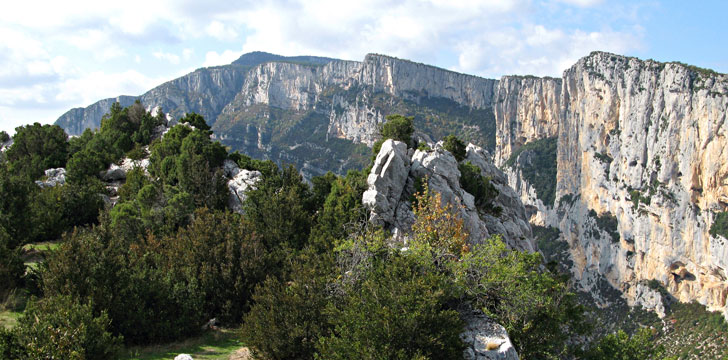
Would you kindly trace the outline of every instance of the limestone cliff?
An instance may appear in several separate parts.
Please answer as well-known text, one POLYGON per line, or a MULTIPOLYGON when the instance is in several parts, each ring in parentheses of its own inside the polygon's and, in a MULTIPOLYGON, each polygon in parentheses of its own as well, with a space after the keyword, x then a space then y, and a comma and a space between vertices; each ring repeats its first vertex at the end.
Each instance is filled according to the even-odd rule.
POLYGON ((528 142, 557 135, 560 113, 561 79, 514 76, 504 76, 500 80, 496 89, 493 109, 496 121, 496 148, 494 161, 499 167, 506 162, 513 152, 528 142))
POLYGON ((675 63, 661 63, 603 53, 592 53, 565 72, 562 93, 563 114, 559 126, 557 198, 563 199, 560 208, 564 215, 558 224, 571 246, 575 265, 574 272, 581 279, 590 278, 589 272, 596 271, 606 276, 612 285, 625 291, 643 279, 657 279, 681 301, 697 300, 713 309, 725 310, 728 291, 728 245, 725 238, 710 236, 709 229, 717 212, 725 211, 728 204, 728 164, 725 160, 728 149, 726 118, 728 114, 728 77, 675 63), (613 217, 617 220, 612 231, 618 232, 618 236, 607 236, 609 231, 593 232, 592 220, 613 217), (572 203, 563 205, 566 196, 572 203))
POLYGON ((725 311, 728 292, 728 246, 725 238, 710 236, 709 231, 717 212, 725 211, 728 206, 728 166, 725 155, 728 150, 726 117, 728 109, 728 76, 676 63, 660 63, 595 51, 565 72, 559 89, 553 79, 501 79, 494 109, 498 128, 496 159, 504 168, 510 184, 519 195, 533 224, 558 227, 569 244, 574 266, 572 270, 584 290, 595 290, 602 278, 624 293, 629 300, 639 302, 642 280, 657 279, 678 299, 684 301, 697 300, 711 308, 725 311), (526 175, 537 165, 530 160, 534 155, 529 146, 557 134, 555 195, 547 201, 537 193, 533 178, 526 175), (559 98, 558 105, 549 99, 559 98))
POLYGON ((479 243, 492 234, 500 234, 511 248, 527 251, 535 251, 536 247, 533 241, 530 226, 527 221, 524 208, 514 191, 507 185, 505 176, 489 160, 483 149, 471 144, 467 147, 467 155, 464 161, 469 161, 481 170, 481 175, 490 177, 492 183, 499 193, 493 204, 502 208, 502 213, 498 216, 484 213, 476 208, 474 197, 461 187, 458 164, 453 155, 438 146, 433 150, 420 150, 408 149, 404 143, 387 139, 383 144, 367 179, 369 187, 363 196, 363 203, 370 209, 373 222, 393 231, 398 236, 407 236, 415 220, 411 205, 410 198, 415 192, 415 185, 418 180, 427 179, 430 190, 441 195, 443 202, 453 204, 463 222, 471 243, 479 243))

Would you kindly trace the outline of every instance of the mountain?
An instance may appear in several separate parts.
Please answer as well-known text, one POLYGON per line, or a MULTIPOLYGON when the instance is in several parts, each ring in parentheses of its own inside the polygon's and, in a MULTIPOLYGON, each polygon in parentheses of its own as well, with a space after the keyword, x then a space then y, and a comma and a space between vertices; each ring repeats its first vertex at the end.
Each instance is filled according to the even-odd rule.
MULTIPOLYGON (((255 157, 295 164, 308 176, 363 167, 371 161, 370 147, 377 136, 377 128, 388 114, 399 113, 414 116, 418 139, 434 142, 451 133, 480 146, 490 154, 525 207, 525 216, 534 226, 554 228, 563 243, 577 284, 604 305, 610 302, 603 294, 604 283, 619 290, 630 303, 656 309, 666 300, 658 289, 644 285, 654 279, 673 297, 686 302, 695 300, 728 316, 728 246, 721 228, 728 228, 728 189, 727 134, 728 76, 678 63, 660 63, 596 51, 580 60, 559 78, 508 75, 496 81, 382 55, 368 54, 361 62, 309 57, 285 57, 264 53, 248 53, 229 65, 199 70, 157 87, 138 97, 147 108, 160 107, 174 118, 189 110, 203 114, 222 143, 255 157)), ((72 109, 56 122, 73 135, 96 125, 113 99, 106 99, 83 109, 72 109)), ((118 101, 134 101, 136 97, 120 97, 118 101)))
POLYGON ((728 127, 728 76, 678 63, 662 63, 595 51, 565 71, 558 87, 553 79, 528 79, 514 83, 504 97, 503 111, 495 111, 498 130, 497 159, 505 166, 510 181, 531 213, 531 224, 556 227, 568 245, 573 265, 571 269, 581 287, 599 297, 600 278, 625 294, 629 302, 659 309, 664 301, 646 301, 651 297, 661 298, 659 290, 645 287, 649 280, 657 280, 671 295, 683 302, 697 301, 728 316, 726 301, 728 294, 728 244, 724 235, 716 232, 728 207, 728 163, 726 159, 728 127), (537 183, 539 171, 556 166, 557 171, 552 185, 555 195, 545 201, 538 194, 546 185, 537 183), (551 141, 558 145, 551 148, 553 164, 529 161, 536 153, 529 148, 548 149, 540 144, 551 141))

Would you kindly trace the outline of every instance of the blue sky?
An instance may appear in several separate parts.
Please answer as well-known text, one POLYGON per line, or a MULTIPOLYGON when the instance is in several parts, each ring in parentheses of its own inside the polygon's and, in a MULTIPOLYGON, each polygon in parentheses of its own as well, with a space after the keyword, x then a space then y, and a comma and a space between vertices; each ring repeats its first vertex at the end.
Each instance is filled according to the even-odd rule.
POLYGON ((98 1, 5 1, 0 6, 0 130, 11 132, 17 126, 33 122, 50 123, 72 107, 86 106, 100 99, 120 95, 138 95, 155 86, 201 67, 227 64, 246 52, 259 50, 285 55, 318 55, 359 61, 369 52, 382 53, 476 75, 494 78, 509 74, 557 75, 594 49, 663 61, 679 61, 728 73, 728 41, 724 35, 724 18, 728 10, 728 1, 511 0, 386 0, 348 1, 335 0, 177 1, 172 0, 108 2, 98 1))

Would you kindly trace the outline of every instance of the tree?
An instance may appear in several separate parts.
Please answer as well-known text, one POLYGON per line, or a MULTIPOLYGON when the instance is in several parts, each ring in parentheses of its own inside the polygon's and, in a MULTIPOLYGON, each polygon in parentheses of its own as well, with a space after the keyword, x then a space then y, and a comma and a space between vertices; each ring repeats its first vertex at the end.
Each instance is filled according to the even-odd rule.
POLYGON ((451 359, 462 357, 464 346, 459 337, 464 325, 457 312, 446 305, 452 300, 451 282, 445 274, 435 271, 432 264, 428 265, 395 251, 384 258, 375 259, 372 266, 360 280, 345 287, 346 291, 341 300, 332 302, 327 309, 328 318, 333 326, 332 334, 319 340, 317 359, 428 359, 451 359))
POLYGON ((205 130, 210 130, 210 126, 208 125, 203 117, 197 113, 191 112, 192 113, 187 113, 184 117, 180 119, 179 123, 188 123, 198 129, 205 130))
POLYGON ((17 331, 19 341, 22 346, 23 358, 32 359, 107 359, 115 357, 120 348, 122 338, 113 336, 109 331, 111 321, 106 313, 102 311, 99 316, 95 316, 92 304, 80 304, 73 301, 69 296, 47 298, 37 301, 31 301, 23 316, 19 319, 17 331))
POLYGON ((11 165, 12 172, 15 174, 28 176, 32 179, 36 179, 43 175, 44 169, 64 167, 68 157, 68 137, 62 128, 56 125, 42 125, 38 123, 33 124, 16 128, 16 133, 13 137, 14 143, 7 151, 6 156, 11 165))
POLYGON ((465 158, 466 154, 466 146, 463 141, 458 138, 454 135, 451 134, 444 138, 443 148, 453 154, 453 155, 459 163, 465 158))
POLYGON ((576 301, 575 294, 569 290, 568 277, 554 274, 542 267, 542 259, 540 253, 530 253, 509 249, 497 235, 486 240, 483 244, 477 244, 457 262, 451 262, 454 280, 465 297, 472 300, 474 305, 506 328, 517 349, 520 356, 524 358, 565 358, 576 350, 569 346, 569 339, 586 334, 590 329, 584 318, 584 310, 576 301))
POLYGON ((646 328, 642 328, 633 335, 631 337, 622 330, 616 332, 605 336, 589 350, 584 358, 587 360, 605 360, 609 359, 624 360, 636 360, 659 359, 664 355, 664 348, 661 346, 655 346, 652 342, 653 335, 651 330, 646 328))
POLYGON ((475 204, 478 209, 484 212, 499 217, 502 210, 499 206, 493 205, 493 201, 498 196, 499 192, 491 182, 491 178, 482 176, 480 168, 469 162, 470 161, 458 164, 458 168, 461 174, 460 179, 460 183, 462 188, 473 196, 475 200, 475 204))
POLYGON ((391 139, 404 142, 408 147, 412 146, 412 136, 414 132, 414 127, 413 123, 414 117, 408 117, 397 114, 394 114, 386 116, 387 121, 381 126, 380 135, 382 140, 391 139))

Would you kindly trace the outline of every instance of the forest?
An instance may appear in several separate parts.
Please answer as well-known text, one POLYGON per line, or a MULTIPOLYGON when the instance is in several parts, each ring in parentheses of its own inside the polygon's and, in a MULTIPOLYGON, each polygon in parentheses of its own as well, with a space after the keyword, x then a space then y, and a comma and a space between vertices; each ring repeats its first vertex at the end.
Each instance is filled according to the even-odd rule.
MULTIPOLYGON (((652 344, 653 330, 646 328, 630 336, 621 331, 598 338, 591 336, 595 324, 589 321, 570 286, 569 277, 538 254, 510 250, 497 235, 472 246, 455 211, 424 183, 413 204, 416 220, 406 248, 383 229, 371 225, 361 201, 369 168, 353 171, 341 176, 331 173, 305 181, 296 168, 234 152, 211 140, 212 133, 201 115, 189 113, 168 129, 163 115, 154 116, 137 103, 127 108, 113 105, 99 128, 70 139, 59 126, 34 124, 17 128, 12 145, 0 155, 0 303, 22 313, 14 326, 0 328, 0 359, 106 359, 119 357, 130 346, 167 343, 200 335, 211 318, 236 332, 257 359, 458 359, 464 355, 462 309, 475 308, 505 327, 522 359, 661 359, 661 348, 652 344), (242 214, 231 211, 224 162, 230 160, 242 169, 261 171, 262 180, 246 194, 242 214), (119 189, 110 189, 101 174, 125 158, 149 164, 131 169, 119 189), (42 187, 46 169, 66 168, 65 183, 42 187), (39 261, 28 264, 37 243, 53 244, 39 261)), ((495 189, 466 163, 461 165, 463 187, 476 196, 479 208, 496 215, 500 211, 488 205, 495 189)), ((381 129, 380 137, 404 141, 413 148, 413 118, 395 115, 381 129)), ((446 138, 446 148, 457 156, 465 146, 455 136, 446 138)), ((2 132, 0 144, 10 139, 2 132)))

